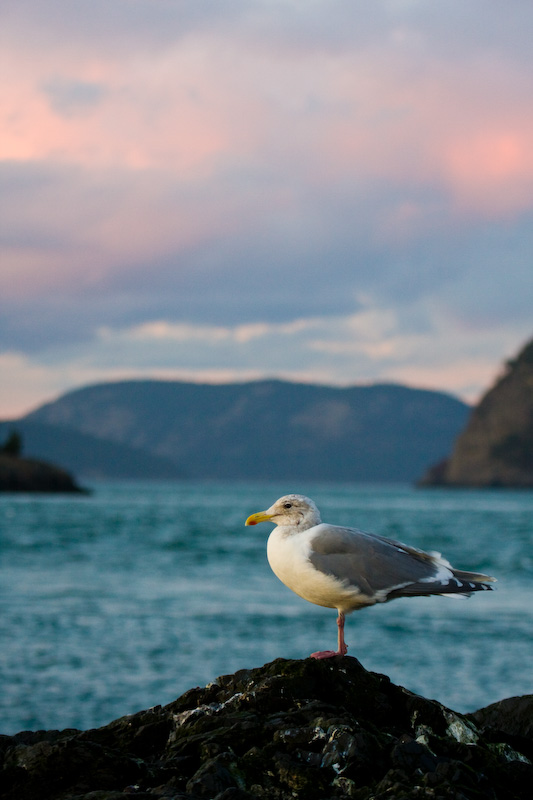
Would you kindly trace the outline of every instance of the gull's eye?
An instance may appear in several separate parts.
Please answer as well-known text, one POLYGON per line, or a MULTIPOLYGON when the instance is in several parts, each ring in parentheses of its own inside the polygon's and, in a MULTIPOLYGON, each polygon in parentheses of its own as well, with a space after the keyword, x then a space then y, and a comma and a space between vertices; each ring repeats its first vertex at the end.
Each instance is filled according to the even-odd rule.
POLYGON ((283 507, 286 509, 290 509, 292 506, 293 505, 289 502, 285 503, 284 503, 283 507))

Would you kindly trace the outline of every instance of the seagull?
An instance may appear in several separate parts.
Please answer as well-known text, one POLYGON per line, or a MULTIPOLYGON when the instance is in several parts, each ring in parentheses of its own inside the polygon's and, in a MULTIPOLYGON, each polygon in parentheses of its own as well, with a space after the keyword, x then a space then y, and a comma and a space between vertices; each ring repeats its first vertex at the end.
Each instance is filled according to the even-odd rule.
POLYGON ((319 511, 314 501, 300 494, 290 494, 279 498, 268 510, 255 513, 247 518, 245 525, 255 525, 266 520, 277 525, 268 538, 267 557, 274 574, 295 593, 310 602, 320 606, 337 609, 338 647, 336 651, 330 650, 311 653, 311 658, 320 659, 346 655, 348 648, 344 640, 345 615, 358 609, 402 597, 436 595, 469 597, 473 592, 491 590, 495 578, 482 574, 454 569, 439 553, 427 552, 378 535, 351 528, 322 523, 319 511))

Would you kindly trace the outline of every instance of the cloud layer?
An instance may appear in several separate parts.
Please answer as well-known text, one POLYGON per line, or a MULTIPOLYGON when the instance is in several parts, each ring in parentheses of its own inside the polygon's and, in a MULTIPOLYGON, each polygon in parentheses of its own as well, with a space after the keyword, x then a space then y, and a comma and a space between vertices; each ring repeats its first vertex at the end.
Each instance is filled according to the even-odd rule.
POLYGON ((2 82, 0 150, 1 223, 0 316, 0 416, 19 413, 57 393, 85 382, 139 374, 217 380, 273 375, 338 383, 396 379, 474 397, 490 383, 501 361, 531 336, 533 173, 533 75, 530 37, 533 9, 523 3, 450 2, 321 0, 311 3, 222 0, 201 3, 140 0, 74 3, 69 0, 7 1, 0 11, 0 35, 6 79, 2 82))

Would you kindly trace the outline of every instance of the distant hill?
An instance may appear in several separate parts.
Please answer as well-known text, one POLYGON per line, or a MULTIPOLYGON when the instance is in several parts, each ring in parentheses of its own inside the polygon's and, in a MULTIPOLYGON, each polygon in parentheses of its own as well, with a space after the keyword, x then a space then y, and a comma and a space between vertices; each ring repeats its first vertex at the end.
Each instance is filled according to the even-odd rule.
MULTIPOLYGON (((54 402, 46 404, 16 424, 30 443, 30 426, 53 426, 46 442, 46 456, 59 460, 82 475, 116 476, 111 447, 129 448, 131 477, 157 477, 157 464, 171 464, 184 478, 203 478, 413 482, 429 464, 445 456, 465 422, 470 408, 457 399, 442 393, 414 389, 391 384, 342 388, 267 380, 240 384, 215 385, 160 381, 130 381, 95 385, 69 392, 54 402)), ((42 445, 45 428, 40 428, 42 445)), ((37 443, 37 429, 32 432, 37 443)))
POLYGON ((24 419, 13 422, 0 422, 0 440, 8 435, 9 431, 16 427, 23 439, 25 452, 36 458, 50 460, 61 465, 74 474, 93 479, 98 478, 132 479, 136 478, 173 479, 183 477, 183 473, 179 466, 174 462, 122 444, 81 433, 72 427, 56 426, 24 419))
POLYGON ((465 428, 458 438, 449 457, 428 470, 421 481, 421 485, 533 488, 533 339, 522 350, 516 358, 507 364, 505 373, 485 395, 472 413, 465 428))

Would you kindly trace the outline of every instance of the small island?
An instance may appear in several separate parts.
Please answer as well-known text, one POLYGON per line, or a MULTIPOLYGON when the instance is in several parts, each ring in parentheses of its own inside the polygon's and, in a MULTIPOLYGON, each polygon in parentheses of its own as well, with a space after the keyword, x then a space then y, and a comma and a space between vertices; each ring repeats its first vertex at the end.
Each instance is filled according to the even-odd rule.
POLYGON ((79 486, 71 475, 66 470, 44 461, 22 457, 22 439, 18 431, 12 431, 3 445, 0 445, 0 492, 34 492, 57 493, 86 493, 86 490, 79 486))

